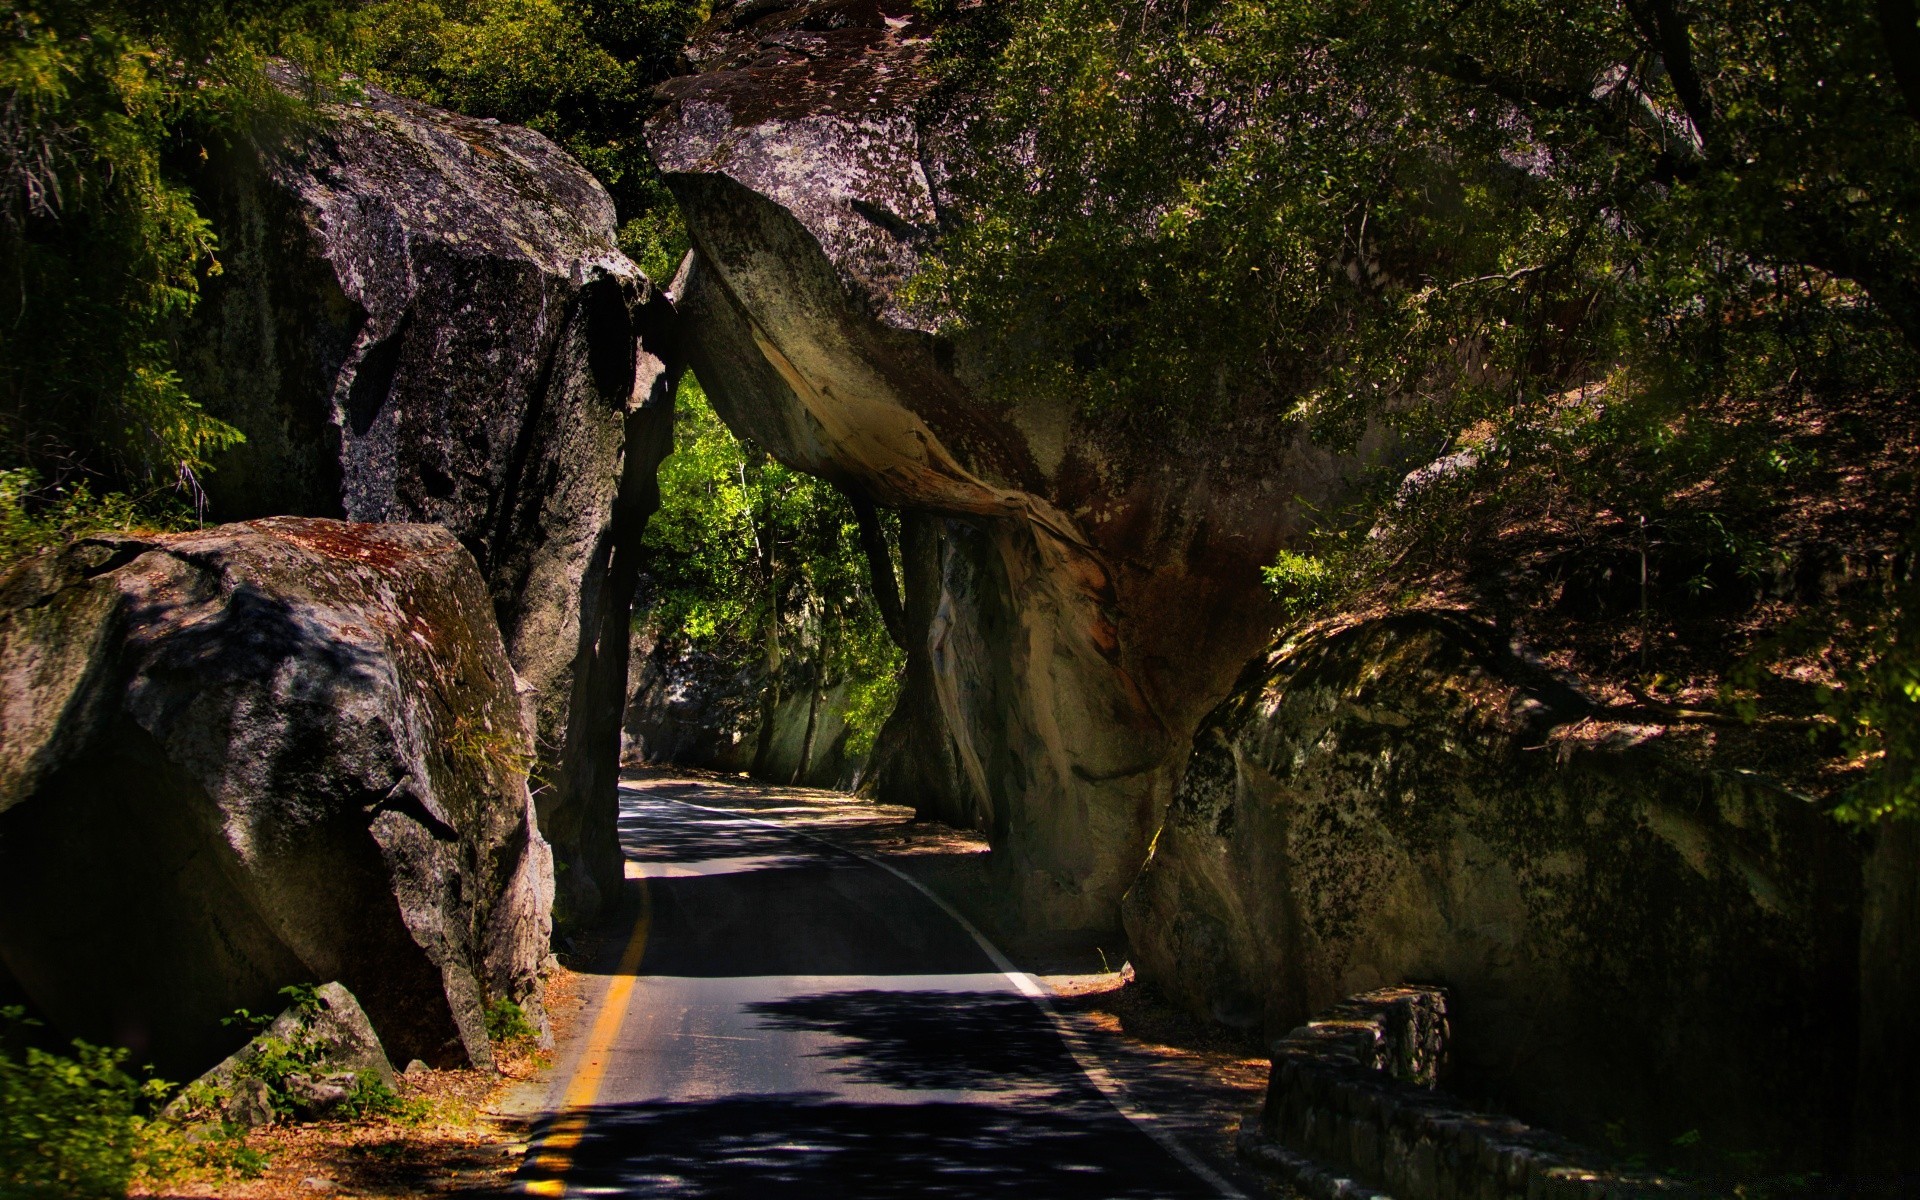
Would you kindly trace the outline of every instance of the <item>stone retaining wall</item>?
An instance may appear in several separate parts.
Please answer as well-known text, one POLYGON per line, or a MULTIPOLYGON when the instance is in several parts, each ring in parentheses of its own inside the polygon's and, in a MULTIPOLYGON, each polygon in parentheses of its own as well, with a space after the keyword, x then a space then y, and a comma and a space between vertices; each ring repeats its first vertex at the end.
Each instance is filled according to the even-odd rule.
POLYGON ((1446 995, 1435 987, 1395 987, 1357 995, 1273 1044, 1269 1091, 1259 1120, 1242 1132, 1241 1155, 1286 1175, 1299 1191, 1321 1200, 1508 1200, 1616 1200, 1625 1196, 1687 1196, 1688 1189, 1669 1179, 1623 1169, 1596 1152, 1508 1117, 1476 1111, 1436 1089, 1444 1068, 1448 1030, 1446 995))

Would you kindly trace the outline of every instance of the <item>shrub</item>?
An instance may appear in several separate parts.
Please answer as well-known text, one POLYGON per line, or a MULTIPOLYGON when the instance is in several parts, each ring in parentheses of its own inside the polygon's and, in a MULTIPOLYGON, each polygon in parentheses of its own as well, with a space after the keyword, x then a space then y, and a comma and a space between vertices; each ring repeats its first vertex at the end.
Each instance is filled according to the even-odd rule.
POLYGON ((496 1043, 503 1044, 524 1043, 537 1039, 539 1033, 528 1020, 522 1007, 512 1000, 502 997, 492 1001, 485 1010, 485 1019, 488 1036, 496 1043))
POLYGON ((231 1130, 190 1141, 182 1131, 155 1118, 158 1109, 174 1086, 152 1076, 140 1080, 126 1069, 127 1051, 74 1041, 70 1057, 25 1044, 25 1035, 34 1024, 17 1008, 0 1008, 0 1198, 122 1196, 133 1182, 158 1182, 192 1170, 257 1176, 266 1160, 231 1130))

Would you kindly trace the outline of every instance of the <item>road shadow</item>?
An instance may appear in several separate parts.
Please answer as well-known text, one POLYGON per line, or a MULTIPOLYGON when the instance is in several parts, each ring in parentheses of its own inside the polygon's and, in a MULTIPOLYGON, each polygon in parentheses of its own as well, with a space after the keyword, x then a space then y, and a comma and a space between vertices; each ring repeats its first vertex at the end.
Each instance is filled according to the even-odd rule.
MULTIPOLYGON (((895 1197, 990 1198, 1044 1197, 1050 1200, 1123 1200, 1209 1196, 1211 1192, 1115 1114, 1092 1113, 1078 1106, 945 1104, 898 1105, 833 1102, 817 1095, 800 1094, 707 1101, 613 1106, 594 1109, 565 1177, 569 1194, 677 1197, 760 1197, 884 1200, 895 1197)), ((548 1178, 532 1165, 522 1172, 521 1183, 548 1178)))
POLYGON ((1102 1102, 1042 1012, 1028 998, 1014 993, 862 990, 808 995, 745 1005, 764 1027, 786 1031, 827 1033, 842 1040, 817 1054, 840 1061, 832 1071, 853 1081, 907 1089, 990 1092, 1034 1091, 1038 1087, 1050 1088, 1059 1097, 1097 1105, 1102 1102))
POLYGON ((782 975, 909 975, 993 972, 995 968, 977 944, 952 921, 901 922, 899 910, 923 905, 936 915, 931 903, 879 872, 817 863, 804 866, 759 868, 721 875, 647 880, 652 925, 640 975, 707 977, 782 975))
POLYGON ((817 858, 820 852, 795 834, 750 821, 691 812, 684 809, 628 802, 617 823, 622 847, 628 860, 645 863, 662 862, 695 863, 714 859, 761 855, 817 858))

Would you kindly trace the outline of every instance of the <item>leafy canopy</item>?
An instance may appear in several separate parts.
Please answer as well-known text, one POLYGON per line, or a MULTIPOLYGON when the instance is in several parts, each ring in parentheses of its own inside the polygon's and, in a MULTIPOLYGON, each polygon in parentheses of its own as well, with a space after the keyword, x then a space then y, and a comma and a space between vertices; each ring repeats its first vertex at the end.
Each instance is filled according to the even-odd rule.
MULTIPOLYGON (((1382 468, 1348 511, 1327 513, 1321 543, 1285 554, 1268 575, 1299 616, 1329 609, 1386 578, 1486 550, 1490 529, 1553 493, 1629 528, 1634 521, 1709 561, 1697 580, 1774 570, 1785 499, 1827 470, 1785 432, 1789 413, 1821 428, 1842 408, 1896 412, 1920 373, 1920 34, 1911 0, 1204 0, 1012 0, 984 7, 927 0, 947 21, 936 56, 946 79, 927 116, 960 122, 974 142, 953 222, 917 288, 1002 357, 1008 391, 1051 396, 1118 421, 1146 419, 1199 429, 1232 406, 1267 405, 1333 448, 1368 447, 1382 468), (1449 464, 1430 486, 1409 492, 1400 474, 1424 460, 1449 464)), ((1912 586, 1897 569, 1868 605, 1823 614, 1831 709, 1864 760, 1912 761, 1917 720, 1912 586)), ((1913 774, 1893 771, 1893 799, 1857 802, 1876 812, 1920 806, 1913 774)), ((1883 497, 1913 482, 1889 475, 1883 497)))
POLYGON ((777 647, 772 667, 789 677, 788 695, 803 687, 847 684, 848 754, 865 755, 892 708, 902 659, 881 621, 851 506, 830 484, 782 465, 756 447, 734 439, 690 374, 682 382, 676 415, 675 448, 660 469, 661 506, 646 530, 650 600, 634 619, 664 633, 681 647, 714 655, 737 671, 765 670, 770 641, 777 647))

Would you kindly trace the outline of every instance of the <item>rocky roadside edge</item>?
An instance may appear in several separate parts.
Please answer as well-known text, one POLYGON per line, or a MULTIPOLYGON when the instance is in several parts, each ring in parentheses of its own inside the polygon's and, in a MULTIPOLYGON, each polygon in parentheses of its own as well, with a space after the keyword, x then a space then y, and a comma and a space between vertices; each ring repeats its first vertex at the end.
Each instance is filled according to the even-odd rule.
MULTIPOLYGON (((310 1200, 318 1195, 342 1198, 488 1194, 506 1192, 526 1150, 535 1110, 522 1099, 529 1094, 542 1097, 557 1053, 540 1049, 534 1037, 496 1042, 496 1073, 478 1069, 432 1070, 416 1065, 396 1077, 396 1090, 405 1114, 268 1125, 243 1134, 245 1146, 266 1158, 264 1171, 252 1178, 207 1173, 174 1177, 162 1185, 134 1189, 132 1197, 238 1200, 310 1200)), ((564 955, 549 963, 544 983, 547 1011, 556 1044, 564 1044, 572 1035, 585 1004, 580 974, 566 964, 583 962, 592 949, 582 945, 580 953, 564 955)))

